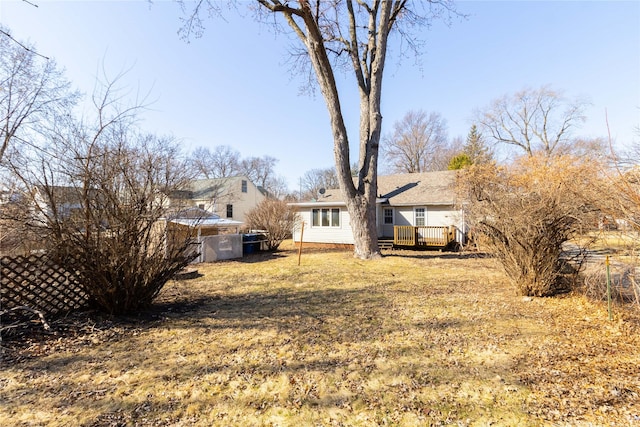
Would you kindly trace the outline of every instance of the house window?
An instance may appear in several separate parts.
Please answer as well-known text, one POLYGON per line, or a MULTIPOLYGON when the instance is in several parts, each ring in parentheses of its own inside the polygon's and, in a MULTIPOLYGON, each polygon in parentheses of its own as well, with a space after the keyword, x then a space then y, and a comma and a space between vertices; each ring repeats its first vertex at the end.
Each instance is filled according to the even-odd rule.
POLYGON ((323 209, 312 209, 312 226, 317 227, 340 227, 340 209, 336 208, 325 208, 323 209))
POLYGON ((248 185, 246 180, 242 180, 241 183, 241 189, 242 193, 247 193, 248 189, 247 185, 248 185))
POLYGON ((226 207, 226 217, 229 218, 233 218, 233 205, 231 204, 227 204, 226 207))
POLYGON ((391 208, 384 208, 383 211, 383 223, 386 224, 393 224, 393 209, 391 208))
POLYGON ((425 226, 425 208, 415 208, 414 214, 415 218, 415 226, 425 226))
POLYGON ((205 208, 205 205, 203 204, 198 204, 198 208, 202 210, 206 209, 205 208))
POLYGON ((331 222, 332 226, 336 227, 340 226, 340 210, 338 209, 331 209, 331 222))
POLYGON ((330 212, 329 209, 322 209, 321 212, 321 226, 326 227, 330 226, 330 215, 329 217, 330 212))

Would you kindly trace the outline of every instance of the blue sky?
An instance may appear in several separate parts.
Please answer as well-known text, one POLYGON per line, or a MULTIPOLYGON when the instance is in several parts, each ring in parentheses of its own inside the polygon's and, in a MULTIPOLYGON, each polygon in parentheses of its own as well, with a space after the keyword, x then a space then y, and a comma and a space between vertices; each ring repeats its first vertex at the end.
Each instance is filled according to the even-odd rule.
MULTIPOLYGON (((149 93, 153 103, 143 116, 145 130, 178 137, 187 151, 199 146, 230 145, 244 156, 272 156, 279 160, 276 172, 286 178, 291 189, 296 189, 300 177, 308 170, 333 166, 333 148, 326 109, 321 96, 300 95, 303 78, 289 72, 288 55, 291 38, 274 35, 269 28, 235 12, 225 13, 225 18, 209 21, 203 37, 187 43, 178 37, 180 8, 172 1, 64 1, 30 0, 37 8, 21 0, 0 0, 0 22, 15 38, 32 42, 40 53, 55 59, 75 86, 85 93, 91 93, 102 62, 110 75, 129 70, 123 82, 133 93, 149 93)), ((467 20, 455 20, 449 27, 439 22, 424 33, 426 45, 418 67, 413 59, 398 61, 394 55, 388 59, 383 92, 384 133, 409 110, 437 111, 447 120, 450 138, 467 135, 474 110, 490 103, 494 98, 526 88, 549 85, 571 97, 588 98, 587 121, 575 134, 588 137, 606 136, 605 110, 615 142, 620 146, 640 138, 634 129, 640 125, 640 1, 465 1, 457 3, 460 11, 468 15, 467 20)), ((343 110, 352 132, 352 155, 357 158, 358 99, 350 76, 345 74, 338 83, 344 89, 343 110)))

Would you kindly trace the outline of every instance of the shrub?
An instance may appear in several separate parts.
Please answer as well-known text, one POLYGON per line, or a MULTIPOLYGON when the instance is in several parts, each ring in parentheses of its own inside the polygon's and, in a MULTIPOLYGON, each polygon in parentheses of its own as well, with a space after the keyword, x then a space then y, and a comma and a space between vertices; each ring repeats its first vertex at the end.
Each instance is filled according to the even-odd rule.
POLYGON ((460 184, 467 197, 466 208, 469 221, 473 228, 474 237, 499 259, 506 273, 522 295, 531 296, 548 296, 567 290, 567 276, 576 272, 567 262, 567 258, 583 256, 584 252, 577 244, 566 246, 570 241, 593 223, 597 210, 591 200, 590 193, 596 184, 598 173, 592 163, 568 156, 552 158, 534 156, 521 159, 509 167, 500 167, 493 165, 474 165, 461 172, 460 184))
POLYGON ((76 273, 90 297, 90 302, 101 310, 113 314, 133 312, 149 305, 165 284, 177 272, 185 267, 197 254, 188 255, 189 234, 173 235, 165 220, 167 213, 167 192, 183 184, 178 165, 174 163, 172 147, 156 140, 146 138, 141 140, 134 139, 120 143, 118 147, 108 146, 95 159, 96 163, 84 171, 82 179, 71 180, 72 185, 63 187, 55 186, 46 183, 39 187, 41 227, 48 243, 48 249, 61 265, 76 273))
POLYGON ((293 229, 299 220, 299 216, 295 209, 283 201, 275 199, 265 199, 257 206, 247 214, 246 219, 249 228, 255 230, 261 230, 265 232, 267 250, 271 251, 275 251, 284 240, 291 237, 293 229))
POLYGON ((165 218, 170 214, 169 195, 186 187, 190 177, 174 140, 144 133, 137 126, 136 112, 142 107, 123 105, 114 81, 97 87, 92 100, 96 110, 94 119, 77 120, 71 116, 61 117, 47 137, 49 142, 40 150, 31 150, 13 158, 12 171, 21 181, 31 206, 25 222, 46 244, 46 248, 60 265, 75 273, 90 296, 90 302, 103 311, 114 314, 133 312, 150 304, 168 280, 195 256, 189 250, 189 233, 171 237, 165 218))

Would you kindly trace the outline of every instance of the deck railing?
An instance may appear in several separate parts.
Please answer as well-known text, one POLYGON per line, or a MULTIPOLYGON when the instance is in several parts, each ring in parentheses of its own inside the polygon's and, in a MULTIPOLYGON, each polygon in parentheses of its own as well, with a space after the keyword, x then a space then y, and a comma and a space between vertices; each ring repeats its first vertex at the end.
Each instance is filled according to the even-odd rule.
POLYGON ((445 247, 455 240, 455 231, 454 227, 438 226, 394 226, 394 245, 403 246, 422 246, 445 247))

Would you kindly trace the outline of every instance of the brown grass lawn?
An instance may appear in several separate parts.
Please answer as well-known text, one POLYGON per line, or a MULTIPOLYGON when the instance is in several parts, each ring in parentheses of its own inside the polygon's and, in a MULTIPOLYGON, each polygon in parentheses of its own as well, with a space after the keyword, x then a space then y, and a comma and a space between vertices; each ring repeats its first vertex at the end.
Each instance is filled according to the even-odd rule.
POLYGON ((238 261, 199 265, 200 278, 168 284, 151 312, 124 319, 111 319, 92 314, 53 321, 52 332, 18 343, 6 340, 0 380, 0 425, 103 426, 137 425, 210 426, 420 426, 427 425, 574 426, 640 426, 640 314, 637 308, 615 306, 615 321, 608 321, 606 303, 588 301, 579 295, 528 300, 518 297, 491 259, 476 256, 431 252, 389 252, 381 261, 359 262, 347 252, 304 252, 300 267, 294 250, 273 255, 257 255, 238 261))

